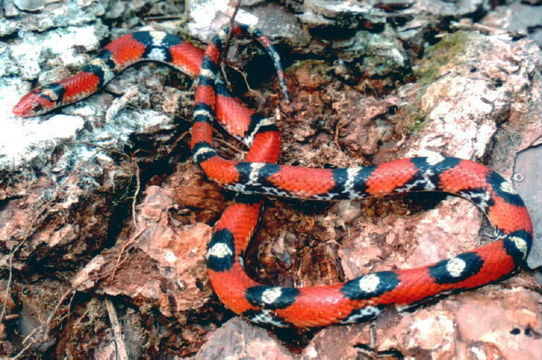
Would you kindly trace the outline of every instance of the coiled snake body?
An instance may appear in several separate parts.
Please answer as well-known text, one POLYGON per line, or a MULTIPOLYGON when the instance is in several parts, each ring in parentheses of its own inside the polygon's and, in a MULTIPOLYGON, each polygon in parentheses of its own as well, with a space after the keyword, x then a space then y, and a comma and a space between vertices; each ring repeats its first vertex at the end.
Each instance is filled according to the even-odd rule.
MULTIPOLYGON (((164 62, 191 76, 200 76, 196 95, 191 145, 194 161, 208 178, 229 189, 240 193, 215 225, 207 253, 210 281, 218 297, 232 310, 257 323, 278 326, 307 327, 366 321, 374 318, 386 304, 415 304, 442 293, 454 292, 474 288, 509 277, 524 266, 532 242, 532 224, 523 202, 510 183, 487 167, 469 160, 439 156, 402 159, 374 166, 337 169, 319 169, 277 165, 280 149, 279 131, 272 121, 247 108, 229 94, 217 76, 218 61, 228 30, 224 28, 210 43, 205 53, 175 36, 158 31, 142 31, 120 37, 109 44, 77 74, 64 80, 33 90, 22 98, 13 111, 18 116, 34 116, 77 101, 94 93, 128 66, 143 60, 164 62), (374 272, 340 284, 301 288, 267 286, 252 280, 244 271, 241 259, 257 224, 262 205, 261 198, 249 195, 256 194, 319 200, 353 199, 411 191, 437 191, 458 195, 471 201, 483 211, 498 233, 498 239, 484 246, 428 266, 405 270, 374 272), (250 147, 245 161, 226 160, 218 155, 212 144, 212 123, 216 115, 219 123, 231 134, 241 139, 250 147)), ((236 25, 231 29, 235 35, 245 34, 255 37, 273 58, 282 88, 285 89, 284 77, 275 52, 268 39, 257 30, 246 26, 236 25)))

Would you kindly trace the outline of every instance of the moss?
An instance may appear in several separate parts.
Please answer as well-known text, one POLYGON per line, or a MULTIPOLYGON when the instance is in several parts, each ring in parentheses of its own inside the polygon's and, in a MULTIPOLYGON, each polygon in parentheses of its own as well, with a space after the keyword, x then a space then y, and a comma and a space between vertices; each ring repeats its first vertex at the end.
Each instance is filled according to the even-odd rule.
POLYGON ((441 41, 436 44, 429 47, 420 63, 414 68, 414 74, 419 82, 426 84, 434 82, 440 75, 440 69, 447 64, 460 64, 470 37, 469 33, 460 31, 443 37, 441 41))
POLYGON ((423 129, 426 123, 426 120, 424 115, 420 113, 416 113, 408 120, 407 131, 411 135, 418 132, 423 129))
POLYGON ((405 114, 402 128, 405 135, 410 136, 420 131, 424 128, 427 123, 427 120, 424 113, 417 107, 413 106, 409 106, 405 108, 405 114))
MULTIPOLYGON (((427 120, 424 113, 420 110, 421 100, 428 86, 433 83, 442 75, 441 70, 444 66, 456 66, 460 65, 466 61, 464 56, 469 42, 472 38, 472 33, 460 31, 455 33, 444 36, 441 41, 427 48, 424 56, 417 65, 412 69, 417 82, 421 85, 418 97, 412 101, 417 105, 412 105, 410 109, 406 111, 405 130, 411 135, 420 131, 425 127, 427 120)), ((450 89, 447 85, 441 88, 442 95, 444 98, 450 89)))

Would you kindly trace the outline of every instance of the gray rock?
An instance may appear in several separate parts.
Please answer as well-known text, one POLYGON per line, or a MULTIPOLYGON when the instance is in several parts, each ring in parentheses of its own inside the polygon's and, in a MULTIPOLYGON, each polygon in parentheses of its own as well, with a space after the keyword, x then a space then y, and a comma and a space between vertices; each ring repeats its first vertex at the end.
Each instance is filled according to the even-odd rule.
POLYGON ((512 3, 512 4, 499 7, 493 12, 487 15, 481 20, 482 24, 495 28, 503 29, 519 35, 526 36, 534 40, 542 47, 542 39, 540 25, 542 22, 542 7, 538 6, 534 6, 516 3, 512 3))

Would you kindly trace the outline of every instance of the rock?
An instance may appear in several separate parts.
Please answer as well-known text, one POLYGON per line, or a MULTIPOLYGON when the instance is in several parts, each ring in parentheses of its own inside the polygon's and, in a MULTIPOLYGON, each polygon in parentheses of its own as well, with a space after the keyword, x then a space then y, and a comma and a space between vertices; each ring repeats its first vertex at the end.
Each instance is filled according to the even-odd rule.
MULTIPOLYGON (((38 260, 48 256, 49 251, 40 250, 40 255, 35 251, 45 243, 54 252, 60 247, 78 247, 78 252, 69 256, 73 259, 100 246, 106 241, 109 219, 113 210, 111 199, 123 195, 132 178, 134 170, 129 155, 124 152, 137 141, 137 135, 148 134, 144 142, 155 141, 166 146, 175 141, 178 132, 172 130, 176 126, 173 114, 168 115, 149 109, 134 112, 125 108, 127 104, 124 97, 115 100, 112 107, 106 112, 106 102, 111 102, 111 96, 102 92, 92 98, 63 110, 67 115, 51 114, 44 116, 41 121, 34 119, 23 120, 11 115, 5 116, 4 123, 8 131, 0 135, 0 167, 3 184, 0 188, 1 199, 17 197, 2 209, 2 218, 11 218, 14 227, 2 227, 3 235, 15 241, 24 238, 29 230, 35 236, 21 254, 27 254, 20 259, 38 256, 38 260), (72 226, 68 218, 81 219, 88 216, 88 221, 72 226), (85 246, 89 238, 87 234, 93 234, 92 247, 85 246), (46 219, 51 224, 52 229, 42 222, 46 219), (95 197, 95 191, 103 195, 95 197)), ((29 34, 26 39, 40 43, 33 54, 23 42, 11 47, 11 62, 17 59, 11 73, 17 73, 22 77, 37 76, 39 65, 44 62, 33 57, 46 52, 56 59, 55 52, 48 46, 54 44, 54 48, 63 53, 62 59, 79 67, 90 55, 72 56, 74 49, 87 43, 86 48, 98 48, 98 39, 93 35, 89 41, 83 36, 63 48, 56 44, 72 30, 71 26, 63 30, 52 30, 46 34, 29 34)), ((29 85, 3 76, 0 80, 0 92, 6 100, 0 106, 5 114, 11 114, 11 109, 18 98, 12 94, 21 94, 29 89, 29 85)), ((148 84, 154 87, 157 73, 167 74, 167 70, 152 71, 148 67, 137 74, 147 73, 148 84)), ((130 97, 131 103, 144 104, 150 100, 143 90, 130 97)), ((131 69, 124 73, 122 82, 133 82, 137 72, 131 69)), ((73 30, 75 34, 92 32, 93 25, 87 25, 73 30)), ((46 76, 42 82, 52 81, 58 77, 46 76)), ((163 91, 163 82, 158 85, 163 91)), ((131 91, 126 91, 126 100, 131 91)), ((150 156, 155 158, 165 153, 150 156)))
MULTIPOLYGON (((303 14, 299 15, 298 17, 302 23, 312 29, 320 29, 324 31, 328 30, 331 31, 330 36, 333 36, 332 30, 342 29, 357 29, 365 25, 370 29, 374 28, 382 29, 384 25, 384 19, 382 15, 377 12, 372 12, 372 6, 369 4, 353 4, 348 1, 339 1, 309 0, 304 2, 304 9, 303 14)), ((340 36, 343 32, 335 34, 340 36)))
POLYGON ((248 323, 242 319, 236 318, 225 323, 222 327, 211 334, 206 343, 195 356, 195 359, 234 358, 248 358, 252 359, 261 358, 267 358, 283 360, 295 358, 282 346, 278 340, 270 336, 266 330, 248 323))
POLYGON ((508 5, 498 7, 495 12, 490 13, 482 19, 481 23, 490 27, 502 29, 524 36, 526 35, 537 42, 539 46, 542 46, 542 33, 539 28, 539 26, 542 20, 542 8, 531 6, 531 5, 536 5, 536 1, 523 1, 523 3, 529 3, 530 5, 521 4, 516 2, 508 5))
MULTIPOLYGON (((537 179, 541 179, 542 146, 531 147, 518 154, 513 171, 512 180, 516 189, 522 194, 529 195, 524 197, 525 202, 530 211, 531 218, 538 232, 539 227, 542 222, 542 212, 539 206, 542 195, 542 190, 538 184, 537 179)), ((536 269, 542 267, 542 242, 539 235, 535 235, 538 241, 535 241, 528 258, 528 266, 532 269, 536 269)))
POLYGON ((530 308, 540 296, 514 290, 493 292, 486 290, 465 294, 463 299, 448 299, 426 309, 417 310, 415 314, 407 314, 402 317, 390 312, 382 315, 376 322, 376 331, 372 337, 367 326, 359 325, 343 327, 332 327, 322 330, 303 351, 304 358, 332 359, 339 358, 350 358, 361 355, 383 357, 387 355, 393 358, 399 357, 460 358, 483 358, 488 355, 498 358, 514 358, 519 355, 525 359, 536 359, 540 357, 542 349, 539 342, 529 329, 539 326, 540 316, 528 311, 522 314, 510 309, 517 309, 517 305, 523 304, 530 308))
MULTIPOLYGON (((145 66, 140 70, 130 69, 113 82, 120 85, 123 96, 114 100, 112 95, 104 91, 78 104, 39 118, 21 119, 11 115, 11 109, 20 96, 31 88, 30 79, 45 83, 57 80, 71 73, 65 67, 78 68, 91 58, 109 32, 97 16, 104 13, 103 2, 81 1, 77 6, 75 2, 47 4, 35 13, 24 14, 13 8, 5 13, 27 18, 27 22, 3 17, 0 28, 9 30, 3 36, 12 34, 9 29, 15 24, 19 30, 17 37, 0 40, 0 67, 3 71, 0 80, 1 105, 5 130, 0 137, 0 198, 3 203, 0 213, 0 228, 2 248, 0 259, 3 268, 11 267, 12 271, 23 271, 25 279, 33 277, 38 268, 49 267, 66 274, 76 270, 93 257, 102 257, 104 269, 112 268, 120 252, 120 246, 100 254, 105 244, 118 234, 126 207, 135 188, 136 169, 133 162, 139 161, 142 168, 146 170, 146 161, 163 161, 174 150, 178 136, 185 130, 174 115, 180 109, 155 95, 152 99, 167 106, 168 115, 149 108, 150 97, 144 88, 158 86, 155 93, 179 99, 180 91, 169 87, 164 90, 165 78, 171 71, 163 67, 145 66), (151 151, 140 154, 138 159, 129 153, 134 149, 140 149, 146 143, 151 151), (134 111, 126 105, 138 107, 139 111, 134 111), (134 87, 136 77, 140 84, 134 87)), ((156 304, 171 316, 182 317, 183 302, 172 304, 158 282, 150 283, 147 289, 132 282, 126 291, 122 282, 109 293, 133 295, 140 291, 146 292, 140 303, 156 304)), ((37 353, 46 351, 52 343, 45 330, 58 326, 58 318, 52 313, 53 322, 46 324, 33 314, 25 313, 25 321, 16 326, 27 324, 24 336, 29 335, 37 324, 41 327, 30 340, 45 345, 32 347, 37 353)), ((156 275, 171 279, 173 272, 164 265, 155 267, 156 260, 143 251, 132 258, 128 265, 145 265, 157 269, 156 275)), ((41 309, 49 315, 61 294, 36 283, 32 287, 48 294, 43 303, 35 302, 35 313, 39 315, 41 309)), ((134 276, 133 269, 126 265, 118 275, 134 276)), ((22 349, 8 346, 3 348, 13 356, 22 349)), ((96 286, 95 278, 80 281, 90 287, 96 286)), ((12 285, 12 292, 22 291, 18 280, 12 285)), ((28 310, 31 302, 24 297, 20 304, 28 310)), ((205 280, 198 279, 198 286, 205 291, 205 280)), ((89 265, 101 270, 99 259, 89 265)), ((197 301, 205 301, 205 296, 197 296, 197 301)), ((178 290, 181 283, 171 283, 178 290)), ((168 258, 165 250, 160 259, 168 258)), ((74 336, 76 331, 61 336, 74 336)), ((204 263, 201 255, 197 261, 204 263)))
POLYGON ((46 4, 55 2, 58 0, 48 0, 50 1, 44 0, 14 0, 13 3, 19 10, 30 11, 35 11, 40 10, 44 8, 46 4))
POLYGON ((108 1, 89 0, 62 2, 55 0, 21 0, 13 1, 9 0, 5 2, 4 8, 7 22, 18 24, 19 31, 30 32, 43 32, 49 30, 65 28, 70 26, 79 27, 89 23, 94 23, 98 25, 102 25, 101 21, 96 21, 96 19, 104 15, 108 1), (30 15, 25 17, 26 21, 18 21, 17 17, 24 16, 24 11, 34 11, 30 15))
POLYGON ((55 357, 67 356, 76 357, 91 350, 95 359, 110 359, 119 354, 119 349, 123 348, 130 358, 139 358, 144 351, 144 336, 146 325, 144 316, 134 309, 125 307, 119 302, 114 302, 109 299, 101 299, 96 297, 89 300, 84 308, 75 308, 62 327, 58 343, 55 350, 55 357), (72 338, 76 338, 80 341, 68 341, 72 338))
POLYGON ((167 317, 175 316, 182 322, 186 322, 184 313, 186 310, 199 308, 209 300, 210 290, 207 281, 204 253, 211 234, 211 228, 202 224, 182 226, 170 218, 169 213, 174 206, 171 192, 165 188, 149 187, 135 219, 137 225, 132 228, 126 228, 119 238, 115 247, 103 252, 92 260, 76 275, 72 282, 73 286, 80 291, 88 291, 93 290, 113 296, 122 295, 132 299, 136 303, 147 306, 154 305, 167 317))
POLYGON ((366 155, 374 155, 378 150, 379 144, 392 140, 393 130, 393 124, 385 120, 391 108, 398 107, 399 99, 391 97, 384 101, 370 97, 361 97, 358 92, 345 92, 345 101, 334 104, 337 113, 341 120, 340 126, 342 127, 339 133, 340 140, 340 144, 345 147, 351 152, 366 155))

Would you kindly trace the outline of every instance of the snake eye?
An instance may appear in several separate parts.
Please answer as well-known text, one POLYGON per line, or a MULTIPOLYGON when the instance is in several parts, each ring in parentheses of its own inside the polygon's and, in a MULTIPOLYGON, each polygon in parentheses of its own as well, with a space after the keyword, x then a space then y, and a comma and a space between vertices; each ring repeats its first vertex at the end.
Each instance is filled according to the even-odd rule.
POLYGON ((34 113, 38 113, 42 111, 43 111, 43 107, 40 103, 36 102, 35 101, 32 105, 32 110, 34 113))

